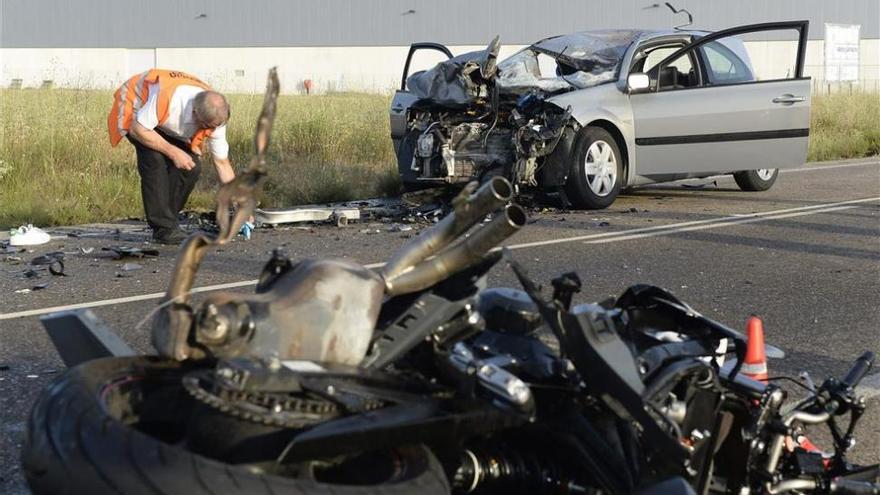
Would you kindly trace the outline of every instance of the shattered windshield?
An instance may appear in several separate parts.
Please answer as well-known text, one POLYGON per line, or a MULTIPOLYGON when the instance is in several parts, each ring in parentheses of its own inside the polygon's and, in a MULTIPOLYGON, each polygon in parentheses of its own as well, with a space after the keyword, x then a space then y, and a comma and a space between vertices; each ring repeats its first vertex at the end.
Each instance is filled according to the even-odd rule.
POLYGON ((642 31, 622 30, 584 32, 550 38, 538 42, 520 51, 498 64, 499 74, 499 85, 504 89, 535 87, 550 92, 561 91, 572 87, 581 89, 612 81, 618 77, 621 61, 627 49, 640 35, 642 31), (553 67, 549 69, 541 61, 542 56, 547 57, 552 61, 553 67))

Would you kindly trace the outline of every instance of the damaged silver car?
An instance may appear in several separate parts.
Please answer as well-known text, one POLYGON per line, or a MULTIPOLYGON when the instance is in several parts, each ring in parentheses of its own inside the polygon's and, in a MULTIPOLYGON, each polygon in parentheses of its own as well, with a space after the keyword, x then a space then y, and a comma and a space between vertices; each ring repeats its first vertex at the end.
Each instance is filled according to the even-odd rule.
POLYGON ((535 188, 581 208, 606 208, 623 188, 656 182, 732 174, 742 190, 765 191, 775 182, 779 169, 803 165, 806 157, 809 131, 810 79, 803 76, 808 21, 794 21, 750 25, 716 32, 623 30, 588 31, 543 39, 499 62, 500 41, 496 38, 483 50, 453 56, 443 44, 417 43, 410 47, 401 82, 391 104, 391 130, 401 179, 408 190, 503 176, 520 188, 535 188), (763 56, 757 71, 745 40, 786 40, 788 51, 773 57, 763 56), (438 50, 449 58, 431 69, 409 74, 413 54, 420 50, 438 50))

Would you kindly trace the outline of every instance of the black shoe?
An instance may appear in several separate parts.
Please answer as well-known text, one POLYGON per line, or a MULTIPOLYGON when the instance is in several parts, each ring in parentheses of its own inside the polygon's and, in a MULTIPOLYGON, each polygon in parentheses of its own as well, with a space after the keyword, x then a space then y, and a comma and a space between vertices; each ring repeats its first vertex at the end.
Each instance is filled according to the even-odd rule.
POLYGON ((153 238, 156 243, 168 245, 179 245, 188 237, 187 233, 179 229, 172 229, 174 230, 154 232, 153 238))

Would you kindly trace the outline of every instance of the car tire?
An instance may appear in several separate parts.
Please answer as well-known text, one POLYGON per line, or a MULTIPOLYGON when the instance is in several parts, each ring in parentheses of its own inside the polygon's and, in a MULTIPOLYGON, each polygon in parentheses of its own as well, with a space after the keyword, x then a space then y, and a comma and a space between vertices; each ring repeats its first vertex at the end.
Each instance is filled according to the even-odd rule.
POLYGON ((579 130, 571 156, 570 173, 566 186, 566 193, 574 206, 581 209, 604 209, 611 205, 618 195, 623 185, 625 165, 624 158, 614 137, 604 128, 589 126, 579 130))
POLYGON ((753 170, 737 172, 733 174, 734 180, 740 188, 745 191, 766 191, 774 184, 778 176, 779 169, 761 169, 759 170, 753 170))

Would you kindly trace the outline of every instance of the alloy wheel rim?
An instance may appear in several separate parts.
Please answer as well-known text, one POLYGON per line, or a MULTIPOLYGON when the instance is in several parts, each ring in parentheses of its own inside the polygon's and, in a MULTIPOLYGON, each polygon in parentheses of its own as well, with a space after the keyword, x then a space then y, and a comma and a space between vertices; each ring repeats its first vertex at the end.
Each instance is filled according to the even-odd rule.
POLYGON ((776 171, 776 169, 757 169, 756 172, 759 178, 764 181, 770 180, 772 178, 776 171))
POLYGON ((584 168, 588 186, 595 195, 602 197, 609 195, 615 187, 617 180, 617 165, 615 153, 610 145, 606 141, 598 140, 592 143, 588 149, 584 161, 584 168))

